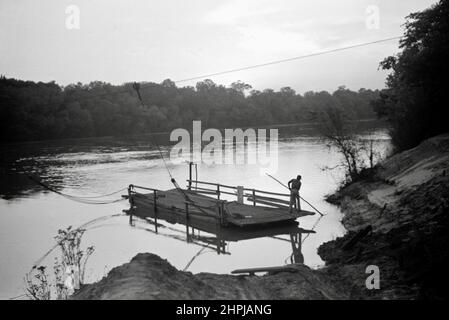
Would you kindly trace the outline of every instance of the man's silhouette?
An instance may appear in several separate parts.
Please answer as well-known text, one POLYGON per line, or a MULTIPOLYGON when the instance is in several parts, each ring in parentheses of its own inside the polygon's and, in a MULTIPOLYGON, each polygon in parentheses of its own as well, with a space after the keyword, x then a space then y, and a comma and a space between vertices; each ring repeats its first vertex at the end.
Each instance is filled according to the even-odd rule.
POLYGON ((292 211, 292 207, 294 206, 299 212, 301 209, 300 202, 299 191, 301 187, 301 175, 297 175, 296 179, 293 179, 288 182, 288 186, 290 190, 290 203, 289 208, 290 214, 292 211))

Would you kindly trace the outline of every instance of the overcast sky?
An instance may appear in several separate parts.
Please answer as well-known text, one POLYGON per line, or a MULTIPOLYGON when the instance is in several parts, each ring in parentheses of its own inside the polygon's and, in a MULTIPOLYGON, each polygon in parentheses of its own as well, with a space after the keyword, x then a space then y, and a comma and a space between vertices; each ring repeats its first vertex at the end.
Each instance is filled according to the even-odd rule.
MULTIPOLYGON (((159 82, 167 78, 177 80, 341 47, 401 35, 405 16, 414 11, 425 9, 435 2, 427 0, 392 1, 388 0, 301 1, 297 0, 176 0, 153 1, 137 0, 88 0, 84 1, 46 0, 0 0, 0 73, 8 77, 45 82, 53 80, 62 85, 77 82, 87 83, 96 80, 118 84, 131 81, 150 81, 159 82), (66 7, 73 4, 80 9, 80 29, 68 29, 66 7), (379 9, 379 28, 373 28, 375 15, 369 8, 373 5, 379 9)), ((398 51, 398 41, 384 43, 340 52, 211 78, 218 83, 228 85, 237 80, 247 82, 257 89, 291 87, 301 93, 310 90, 334 90, 341 84, 353 89, 384 87, 385 73, 378 70, 379 60, 398 51)), ((182 83, 177 85, 194 85, 195 81, 182 83)))

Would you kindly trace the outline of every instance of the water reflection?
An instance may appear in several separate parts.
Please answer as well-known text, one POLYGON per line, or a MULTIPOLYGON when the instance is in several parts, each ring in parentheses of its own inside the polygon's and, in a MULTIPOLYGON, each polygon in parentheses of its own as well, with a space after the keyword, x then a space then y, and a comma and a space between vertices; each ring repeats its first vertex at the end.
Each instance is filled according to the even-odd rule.
POLYGON ((291 250, 291 254, 286 261, 292 264, 297 263, 304 264, 304 257, 302 253, 302 246, 304 235, 314 234, 316 231, 304 229, 299 227, 297 222, 276 224, 268 227, 263 227, 257 226, 248 228, 230 227, 222 227, 219 225, 210 225, 205 232, 205 225, 197 225, 193 223, 187 224, 184 232, 179 229, 171 227, 165 224, 150 218, 146 218, 130 217, 129 223, 133 227, 141 229, 163 236, 169 237, 206 248, 213 249, 218 255, 223 254, 228 255, 232 254, 230 247, 230 243, 235 242, 241 242, 249 240, 267 237, 290 244, 291 250), (149 224, 153 228, 148 228, 149 224))

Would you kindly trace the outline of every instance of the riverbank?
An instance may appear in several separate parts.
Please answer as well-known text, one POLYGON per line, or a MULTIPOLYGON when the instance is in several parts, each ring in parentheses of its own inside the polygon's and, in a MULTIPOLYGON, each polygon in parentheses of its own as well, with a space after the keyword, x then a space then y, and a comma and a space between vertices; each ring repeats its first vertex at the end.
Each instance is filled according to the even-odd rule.
POLYGON ((179 271, 157 256, 150 254, 138 254, 131 262, 115 268, 101 281, 84 287, 74 295, 74 299, 411 299, 424 298, 435 299, 447 297, 445 273, 449 266, 448 260, 449 230, 448 216, 449 200, 449 176, 447 172, 449 165, 449 134, 429 139, 416 148, 400 153, 386 160, 365 179, 349 185, 328 197, 328 201, 340 206, 345 215, 342 221, 348 232, 345 236, 323 244, 317 251, 327 265, 323 269, 313 270, 304 266, 298 267, 293 271, 261 276, 237 276, 203 273, 195 274, 179 271), (364 283, 369 274, 365 273, 367 265, 377 265, 380 271, 380 290, 368 290, 364 283))
POLYGON ((189 272, 180 271, 158 256, 150 253, 142 253, 135 256, 130 262, 111 270, 108 275, 97 283, 86 285, 74 295, 73 299, 343 299, 347 296, 335 286, 327 282, 326 277, 304 265, 299 265, 286 272, 262 276, 240 276, 206 273, 193 274, 189 272))
POLYGON ((395 155, 383 162, 368 178, 350 185, 328 197, 328 201, 340 206, 344 214, 342 222, 348 232, 344 237, 324 244, 319 248, 318 253, 326 263, 326 270, 328 274, 353 284, 352 296, 364 298, 410 299, 433 299, 446 298, 448 294, 446 288, 448 281, 446 275, 449 265, 448 247, 449 243, 449 224, 448 215, 449 209, 449 135, 441 135, 425 141, 415 148, 395 155), (380 290, 369 291, 364 288, 363 273, 367 265, 377 265, 380 270, 380 290))

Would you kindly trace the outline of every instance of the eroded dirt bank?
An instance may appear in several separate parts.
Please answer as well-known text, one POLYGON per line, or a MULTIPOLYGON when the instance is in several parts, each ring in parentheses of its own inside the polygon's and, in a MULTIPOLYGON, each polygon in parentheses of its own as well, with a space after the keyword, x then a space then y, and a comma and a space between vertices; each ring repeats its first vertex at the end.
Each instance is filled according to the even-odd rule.
POLYGON ((257 276, 237 276, 206 273, 193 274, 189 272, 179 271, 157 255, 146 253, 137 254, 129 263, 112 269, 107 276, 97 283, 85 286, 72 297, 76 299, 345 299, 346 295, 332 284, 328 283, 325 277, 305 266, 298 266, 288 272, 277 273, 273 275, 257 276))
POLYGON ((74 295, 73 299, 412 299, 423 298, 436 299, 448 297, 449 245, 449 172, 449 134, 429 139, 416 148, 396 155, 388 159, 365 179, 350 185, 329 197, 329 201, 340 206, 345 214, 343 222, 348 231, 347 235, 322 245, 318 251, 327 266, 319 270, 312 270, 305 266, 299 266, 289 272, 260 276, 235 276, 204 273, 195 274, 179 271, 161 258, 150 253, 136 255, 131 262, 115 268, 101 281, 84 287, 74 295), (367 290, 365 286, 366 275, 365 270, 368 265, 377 265, 380 270, 380 290, 367 290))
POLYGON ((448 297, 448 282, 446 274, 449 270, 449 171, 449 135, 441 135, 425 141, 416 148, 397 154, 383 162, 368 178, 350 185, 333 195, 327 200, 340 206, 345 215, 342 222, 349 232, 346 236, 322 245, 318 252, 327 264, 326 273, 354 284, 352 289, 349 293, 355 297, 368 298, 436 299, 448 297), (380 269, 381 289, 369 291, 360 286, 360 272, 370 264, 378 265, 380 269))

